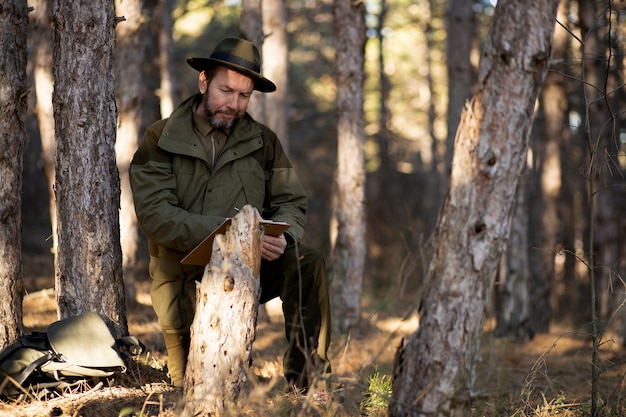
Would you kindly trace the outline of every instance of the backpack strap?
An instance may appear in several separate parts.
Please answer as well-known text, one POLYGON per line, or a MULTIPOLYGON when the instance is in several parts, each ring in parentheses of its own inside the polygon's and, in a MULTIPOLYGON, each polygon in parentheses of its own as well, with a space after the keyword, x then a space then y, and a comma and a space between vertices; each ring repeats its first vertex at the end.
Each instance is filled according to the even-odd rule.
POLYGON ((23 348, 32 348, 38 350, 50 350, 50 346, 47 340, 47 334, 44 332, 33 332, 29 335, 24 335, 8 346, 0 350, 0 363, 16 351, 23 348))
POLYGON ((46 351, 43 356, 32 362, 18 375, 14 378, 17 383, 21 386, 27 380, 34 370, 48 362, 52 360, 56 355, 53 351, 46 351))

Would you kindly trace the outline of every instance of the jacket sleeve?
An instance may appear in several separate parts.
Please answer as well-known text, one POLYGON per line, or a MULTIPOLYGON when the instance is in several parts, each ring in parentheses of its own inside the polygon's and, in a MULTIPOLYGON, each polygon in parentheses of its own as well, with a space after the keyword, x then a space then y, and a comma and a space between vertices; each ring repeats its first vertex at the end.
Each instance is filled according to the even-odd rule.
POLYGON ((169 153, 162 150, 157 146, 160 133, 164 125, 163 120, 149 128, 133 158, 130 168, 130 179, 133 198, 139 226, 143 232, 151 242, 180 252, 188 252, 220 225, 225 219, 224 217, 208 216, 192 213, 179 207, 178 200, 175 192, 176 182, 169 153))
POLYGON ((273 156, 271 165, 267 170, 269 177, 266 182, 267 186, 266 195, 266 201, 262 216, 277 221, 287 222, 291 225, 286 234, 290 236, 295 241, 300 241, 304 234, 304 229, 306 222, 308 203, 308 198, 304 189, 294 169, 288 159, 279 141, 274 134, 269 131, 272 138, 273 148, 273 156))

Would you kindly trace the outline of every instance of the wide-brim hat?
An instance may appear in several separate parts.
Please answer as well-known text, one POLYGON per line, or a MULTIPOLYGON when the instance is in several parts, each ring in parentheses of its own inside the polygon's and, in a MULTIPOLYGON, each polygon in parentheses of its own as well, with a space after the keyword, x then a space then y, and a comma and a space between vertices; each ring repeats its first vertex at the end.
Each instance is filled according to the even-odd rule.
POLYGON ((252 42, 239 38, 225 38, 218 42, 208 58, 202 58, 196 57, 187 59, 187 63, 193 68, 200 72, 211 68, 217 65, 223 65, 250 77, 254 80, 254 89, 263 92, 272 92, 276 90, 276 85, 261 74, 261 57, 258 49, 252 42))

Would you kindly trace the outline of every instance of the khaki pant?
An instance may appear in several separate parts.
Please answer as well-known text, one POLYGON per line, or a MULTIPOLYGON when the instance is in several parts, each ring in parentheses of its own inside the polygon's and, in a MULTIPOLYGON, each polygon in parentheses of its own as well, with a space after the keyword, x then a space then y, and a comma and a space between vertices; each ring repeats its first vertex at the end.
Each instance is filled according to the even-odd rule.
MULTIPOLYGON (((330 341, 331 328, 330 309, 325 262, 321 252, 305 245, 289 244, 280 259, 271 262, 263 260, 261 266, 261 293, 260 302, 264 303, 276 297, 282 300, 285 319, 285 333, 289 346, 284 356, 284 373, 288 381, 300 388, 306 388, 313 382, 312 377, 331 372, 327 352, 330 341)), ((150 264, 150 273, 153 279, 151 293, 153 306, 157 315, 159 324, 164 334, 178 333, 183 334, 189 333, 195 311, 195 280, 201 280, 205 268, 185 266, 175 261, 152 258, 150 264)), ((181 352, 177 349, 175 355, 186 355, 181 365, 181 358, 168 360, 170 375, 183 373, 187 352, 181 352), (172 364, 183 369, 171 369, 172 364)))

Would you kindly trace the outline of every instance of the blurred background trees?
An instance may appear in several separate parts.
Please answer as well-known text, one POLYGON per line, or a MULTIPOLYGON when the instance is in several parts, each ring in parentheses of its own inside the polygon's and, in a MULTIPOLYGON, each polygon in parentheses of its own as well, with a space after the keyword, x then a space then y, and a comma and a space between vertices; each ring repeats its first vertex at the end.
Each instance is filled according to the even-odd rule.
MULTIPOLYGON (((599 317, 606 322, 623 299, 625 195, 623 175, 625 134, 623 109, 625 4, 586 0, 562 0, 559 13, 550 72, 538 103, 530 144, 524 190, 517 191, 528 199, 512 227, 521 246, 503 258, 494 294, 499 307, 520 287, 529 292, 519 308, 506 307, 510 313, 528 314, 531 319, 499 315, 501 336, 526 337, 545 330, 553 320, 579 325, 589 321, 590 254, 594 253, 599 317), (589 212, 591 199, 596 202, 594 213, 589 212), (525 265, 514 266, 526 257, 525 265)), ((491 1, 464 2, 431 0, 369 0, 365 2, 364 90, 366 262, 363 293, 363 302, 378 309, 406 312, 420 291, 430 256, 430 240, 441 203, 447 195, 453 142, 464 102, 471 95, 482 47, 494 10, 491 1)), ((335 73, 336 37, 332 0, 296 0, 272 3, 286 14, 285 38, 288 45, 285 106, 266 103, 266 115, 287 123, 288 152, 310 196, 309 226, 304 240, 322 248, 333 263, 331 229, 338 145, 335 73)), ((132 104, 142 112, 132 117, 140 133, 146 125, 171 112, 171 106, 196 91, 196 72, 186 65, 185 57, 207 55, 217 39, 240 35, 243 4, 236 0, 144 0, 137 56, 143 56, 140 93, 132 104)), ((30 136, 24 156, 23 254, 49 254, 53 245, 47 185, 43 171, 48 167, 43 119, 38 120, 35 110, 43 107, 37 86, 37 101, 32 93, 27 121, 30 136)), ((147 279, 145 252, 140 233, 135 263, 135 279, 147 279)), ((116 47, 121 48, 132 35, 122 32, 131 26, 131 14, 120 9, 116 12, 129 20, 118 24, 116 47)), ((120 90, 117 97, 120 116, 125 108, 123 98, 128 89, 120 90)), ((40 41, 32 36, 30 52, 40 53, 40 41)), ((265 21, 264 38, 279 37, 265 21)), ((29 69, 31 77, 41 65, 31 58, 29 69)), ((118 165, 132 151, 118 150, 118 165)), ((274 55, 264 50, 267 71, 274 55)))

